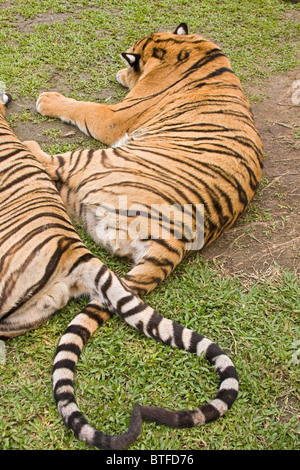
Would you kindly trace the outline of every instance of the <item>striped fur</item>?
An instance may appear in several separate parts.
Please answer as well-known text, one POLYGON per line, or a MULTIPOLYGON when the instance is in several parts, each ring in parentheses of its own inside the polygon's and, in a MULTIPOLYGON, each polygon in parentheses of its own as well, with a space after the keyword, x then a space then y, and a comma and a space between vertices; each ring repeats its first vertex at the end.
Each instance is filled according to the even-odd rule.
POLYGON ((236 371, 230 359, 214 344, 206 338, 163 317, 139 299, 133 291, 87 250, 75 231, 58 194, 44 168, 12 132, 5 120, 5 111, 2 102, 8 102, 7 96, 2 94, 0 99, 0 339, 7 339, 26 332, 39 325, 68 302, 70 298, 85 294, 90 296, 90 303, 70 323, 60 341, 55 355, 53 367, 53 389, 59 412, 67 426, 72 429, 77 437, 90 445, 105 449, 117 449, 129 446, 139 435, 143 419, 180 427, 201 425, 224 414, 234 401, 238 392, 238 380, 236 371), (135 405, 133 409, 129 429, 123 435, 111 436, 96 430, 87 421, 78 408, 75 400, 73 384, 76 365, 84 345, 96 329, 114 313, 142 333, 154 339, 199 355, 203 353, 214 366, 220 378, 220 387, 216 399, 194 411, 172 411, 159 408, 135 405))
POLYGON ((190 250, 187 234, 178 227, 178 214, 169 211, 170 207, 184 208, 189 203, 192 231, 197 232, 196 206, 204 204, 204 228, 197 226, 204 245, 208 245, 233 224, 252 198, 260 180, 263 166, 261 142, 255 126, 249 103, 244 94, 239 79, 233 72, 226 56, 215 44, 197 35, 188 35, 186 24, 181 24, 174 33, 155 33, 140 40, 123 55, 129 65, 117 74, 120 83, 130 88, 130 92, 122 102, 112 106, 77 101, 56 93, 42 93, 37 102, 37 109, 41 114, 59 118, 76 125, 85 133, 113 147, 103 150, 86 150, 51 156, 45 155, 34 141, 27 143, 56 183, 69 214, 84 225, 85 229, 96 242, 116 254, 131 257, 135 264, 123 280, 141 296, 150 291, 172 271, 190 250), (112 236, 111 228, 97 230, 104 214, 98 211, 99 207, 116 208, 118 216, 117 236, 112 236), (125 226, 138 220, 144 222, 143 233, 135 240, 125 226), (118 201, 127 197, 127 208, 140 208, 140 215, 124 213, 118 201), (158 220, 160 235, 153 237, 148 222, 151 215, 158 220))

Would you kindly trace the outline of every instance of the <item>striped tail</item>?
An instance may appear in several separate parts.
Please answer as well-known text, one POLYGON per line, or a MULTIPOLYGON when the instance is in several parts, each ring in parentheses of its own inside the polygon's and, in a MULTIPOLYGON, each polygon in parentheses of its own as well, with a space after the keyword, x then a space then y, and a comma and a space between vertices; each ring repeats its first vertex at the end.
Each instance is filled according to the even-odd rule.
POLYGON ((239 385, 237 372, 230 358, 214 343, 205 337, 174 322, 164 317, 145 304, 140 304, 133 305, 133 295, 132 298, 127 297, 127 302, 120 309, 121 313, 118 312, 119 316, 136 329, 147 336, 171 346, 194 353, 198 356, 204 354, 209 363, 213 365, 219 376, 220 381, 219 390, 216 396, 211 402, 191 411, 174 411, 159 407, 141 406, 142 418, 147 421, 151 421, 169 426, 173 426, 182 428, 203 425, 220 417, 229 409, 237 398, 239 385), (126 310, 126 307, 130 302, 131 308, 126 310))
POLYGON ((91 446, 106 450, 113 449, 120 449, 127 447, 135 441, 140 433, 142 421, 140 408, 138 404, 134 406, 128 431, 123 434, 112 436, 97 430, 90 425, 78 408, 75 398, 74 389, 74 376, 75 368, 82 350, 85 344, 96 329, 106 321, 110 316, 108 312, 104 310, 102 305, 95 302, 91 302, 73 320, 68 326, 63 335, 56 350, 53 366, 53 391, 59 412, 66 426, 74 431, 75 436, 80 440, 85 442, 91 446))
POLYGON ((93 301, 85 307, 81 313, 70 323, 61 339, 55 355, 53 370, 53 388, 59 411, 67 427, 71 428, 79 439, 85 441, 89 445, 105 449, 120 449, 129 446, 139 435, 141 428, 142 420, 151 421, 169 426, 184 427, 191 427, 201 425, 219 418, 230 408, 237 397, 238 391, 238 378, 236 370, 231 360, 218 346, 198 333, 183 327, 170 320, 165 318, 146 304, 123 284, 116 276, 103 266, 101 270, 103 276, 97 275, 98 292, 101 296, 100 302, 93 301), (135 405, 133 409, 129 429, 123 435, 111 436, 103 433, 91 427, 78 408, 75 400, 73 384, 75 368, 82 350, 86 342, 96 329, 100 325, 110 317, 111 313, 115 313, 132 326, 145 335, 168 345, 194 353, 198 356, 204 353, 209 362, 215 367, 220 379, 219 391, 212 401, 194 410, 182 411, 174 411, 163 408, 135 405))

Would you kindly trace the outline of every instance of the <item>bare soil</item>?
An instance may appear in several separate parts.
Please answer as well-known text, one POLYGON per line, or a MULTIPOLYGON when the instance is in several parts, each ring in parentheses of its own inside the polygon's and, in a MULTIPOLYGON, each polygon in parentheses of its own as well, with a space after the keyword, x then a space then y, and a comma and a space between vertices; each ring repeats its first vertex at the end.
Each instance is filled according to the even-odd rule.
POLYGON ((223 268, 231 273, 243 273, 247 276, 274 275, 279 268, 289 270, 298 275, 300 270, 300 132, 300 68, 284 75, 273 76, 266 82, 246 87, 248 94, 257 96, 261 101, 252 106, 256 124, 260 132, 263 144, 265 158, 263 178, 258 192, 245 213, 234 227, 226 232, 212 245, 204 249, 202 253, 205 259, 221 261, 223 268), (299 80, 298 88, 292 88, 294 83, 299 80), (297 89, 299 93, 295 97, 297 89))
MULTIPOLYGON (((300 140, 300 90, 295 101, 295 91, 300 88, 300 81, 297 89, 292 87, 300 77, 300 68, 284 75, 274 76, 264 82, 247 86, 247 93, 254 98, 252 107, 257 126, 260 132, 264 148, 265 160, 263 179, 258 192, 245 213, 233 228, 224 233, 217 241, 202 251, 202 255, 207 261, 219 261, 225 272, 247 277, 272 276, 276 274, 279 268, 286 269, 298 275, 300 271, 300 140)), ((40 143, 53 143, 51 136, 45 135, 44 130, 54 128, 62 130, 57 142, 74 141, 83 135, 73 127, 58 121, 52 122, 33 123, 29 120, 28 122, 17 122, 13 129, 21 140, 36 140, 40 143)), ((35 112, 35 102, 21 99, 11 104, 7 115, 14 113, 20 114, 24 108, 33 113, 35 112)), ((57 91, 68 94, 67 86, 58 80, 57 91)))

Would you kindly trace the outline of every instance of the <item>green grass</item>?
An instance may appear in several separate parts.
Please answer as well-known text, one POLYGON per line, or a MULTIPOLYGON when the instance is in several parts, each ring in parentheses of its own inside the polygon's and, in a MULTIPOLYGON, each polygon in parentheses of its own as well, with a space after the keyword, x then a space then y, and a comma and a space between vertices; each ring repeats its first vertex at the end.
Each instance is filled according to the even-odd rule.
MULTIPOLYGON (((229 57, 235 70, 245 83, 292 69, 297 65, 297 37, 299 26, 290 14, 297 6, 280 0, 230 1, 204 0, 200 2, 182 0, 68 1, 51 0, 38 2, 32 0, 0 1, 0 76, 16 101, 20 98, 34 101, 42 90, 56 89, 76 98, 113 102, 124 96, 124 91, 115 81, 115 72, 124 65, 118 55, 141 36, 157 29, 171 29, 184 20, 188 23, 191 32, 198 32, 219 42, 229 57)), ((214 340, 231 355, 239 373, 241 385, 240 397, 223 419, 202 428, 179 430, 144 422, 141 436, 131 449, 173 450, 222 449, 299 449, 299 429, 297 420, 299 375, 297 323, 300 311, 300 287, 298 281, 291 273, 278 271, 277 276, 248 282, 246 287, 238 277, 225 277, 217 265, 209 265, 197 254, 180 265, 172 276, 145 299, 167 317, 196 330, 214 340)), ((78 364, 76 379, 76 395, 80 406, 93 425, 106 432, 119 433, 127 428, 133 403, 155 404, 178 409, 193 408, 211 399, 217 389, 217 378, 207 362, 191 355, 156 343, 139 335, 116 317, 101 328, 87 345, 78 364)), ((57 315, 36 330, 6 343, 6 364, 0 364, 0 449, 86 449, 61 422, 52 396, 51 371, 55 346, 68 323, 87 301, 81 299, 72 302, 57 315)), ((51 141, 46 150, 54 152, 87 145, 87 139, 79 137, 75 144, 59 141, 58 123, 53 121, 51 130, 44 129, 51 141)), ((128 270, 128 265, 99 249, 80 231, 88 246, 112 269, 121 275, 128 270)), ((10 115, 10 125, 40 125, 47 120, 20 108, 20 114, 10 115)), ((260 217, 254 208, 250 217, 260 217)), ((100 145, 94 141, 88 145, 100 145)))

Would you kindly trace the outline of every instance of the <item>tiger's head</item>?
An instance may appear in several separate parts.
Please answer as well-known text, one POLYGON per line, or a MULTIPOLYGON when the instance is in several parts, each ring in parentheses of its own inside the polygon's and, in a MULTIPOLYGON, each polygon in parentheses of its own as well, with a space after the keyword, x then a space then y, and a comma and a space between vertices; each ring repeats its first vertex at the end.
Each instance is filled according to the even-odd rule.
POLYGON ((121 54, 123 58, 127 61, 128 67, 120 70, 117 74, 117 81, 122 85, 131 89, 144 77, 149 74, 154 72, 158 78, 158 70, 162 70, 161 79, 168 79, 164 74, 179 73, 183 70, 182 67, 186 67, 188 63, 194 60, 196 61, 207 53, 210 49, 219 50, 218 46, 198 35, 189 35, 186 23, 181 23, 173 33, 154 33, 137 41, 127 52, 121 54))

